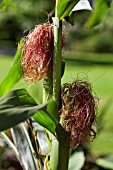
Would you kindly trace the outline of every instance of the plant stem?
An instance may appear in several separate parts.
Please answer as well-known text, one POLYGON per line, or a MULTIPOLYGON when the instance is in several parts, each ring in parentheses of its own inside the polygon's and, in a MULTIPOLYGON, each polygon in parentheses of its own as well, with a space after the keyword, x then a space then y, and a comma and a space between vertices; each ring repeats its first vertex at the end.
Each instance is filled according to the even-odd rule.
POLYGON ((57 140, 57 139, 53 141, 52 146, 50 161, 50 170, 68 170, 69 154, 69 148, 68 137, 65 130, 64 131, 63 127, 59 124, 56 129, 56 132, 59 139, 57 140), (59 140, 59 143, 58 141, 59 140))
POLYGON ((58 161, 58 165, 57 170, 68 170, 69 155, 69 146, 65 144, 67 144, 67 142, 65 141, 61 141, 63 142, 58 143, 59 150, 58 161))
POLYGON ((67 132, 65 130, 61 125, 60 123, 56 128, 56 133, 58 137, 59 142, 58 145, 58 150, 59 148, 58 155, 58 165, 57 170, 68 170, 69 156, 69 144, 67 132))
MULTIPOLYGON (((62 21, 59 21, 57 14, 58 14, 58 6, 60 2, 59 1, 61 0, 56 0, 55 16, 54 27, 54 52, 53 69, 53 99, 56 101, 58 108, 59 109, 61 97, 61 72, 62 54, 62 21)), ((50 170, 68 170, 69 152, 68 137, 65 130, 64 130, 60 124, 59 125, 61 126, 58 126, 55 128, 59 127, 57 133, 58 138, 60 138, 59 142, 56 140, 53 141, 52 146, 51 154, 50 159, 50 170)))
POLYGON ((61 81, 61 70, 62 54, 62 21, 59 21, 59 26, 58 28, 55 24, 54 29, 54 59, 53 63, 54 61, 53 66, 53 98, 56 102, 59 108, 60 101, 60 97, 61 81))

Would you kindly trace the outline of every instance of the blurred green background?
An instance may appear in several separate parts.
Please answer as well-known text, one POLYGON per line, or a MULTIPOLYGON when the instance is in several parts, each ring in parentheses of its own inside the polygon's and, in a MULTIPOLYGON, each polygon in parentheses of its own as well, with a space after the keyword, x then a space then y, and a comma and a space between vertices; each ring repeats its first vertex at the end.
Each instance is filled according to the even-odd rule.
MULTIPOLYGON (((109 0, 96 0, 94 1, 90 1, 94 10, 95 11, 77 11, 73 13, 70 19, 66 18, 70 23, 64 22, 65 41, 65 45, 63 51, 63 58, 65 59, 66 63, 65 73, 62 79, 62 83, 72 81, 78 78, 87 80, 92 84, 94 92, 99 99, 99 105, 97 117, 102 111, 104 114, 103 121, 100 123, 102 130, 98 133, 96 138, 90 145, 91 152, 95 155, 108 154, 113 154, 113 102, 113 77, 112 79, 113 71, 113 3, 109 0)), ((52 11, 54 7, 55 0, 21 0, 12 0, 6 10, 0 12, 0 83, 7 73, 11 65, 20 38, 24 36, 37 25, 46 21, 53 22, 47 17, 54 15, 52 11)), ((41 102, 42 97, 40 92, 42 88, 41 82, 34 84, 30 84, 22 80, 16 84, 14 88, 26 88, 35 99, 39 102, 41 102)), ((98 130, 98 123, 97 128, 98 130)))

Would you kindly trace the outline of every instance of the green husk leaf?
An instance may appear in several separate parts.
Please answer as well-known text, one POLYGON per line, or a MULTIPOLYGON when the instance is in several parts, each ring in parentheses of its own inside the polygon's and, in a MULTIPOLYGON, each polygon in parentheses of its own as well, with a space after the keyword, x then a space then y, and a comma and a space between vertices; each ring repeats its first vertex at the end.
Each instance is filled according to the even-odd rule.
POLYGON ((55 101, 54 100, 50 100, 48 103, 47 107, 43 110, 38 111, 33 117, 35 120, 37 122, 41 125, 47 129, 53 134, 55 135, 55 131, 56 127, 60 120, 60 119, 57 109, 57 105, 55 101))

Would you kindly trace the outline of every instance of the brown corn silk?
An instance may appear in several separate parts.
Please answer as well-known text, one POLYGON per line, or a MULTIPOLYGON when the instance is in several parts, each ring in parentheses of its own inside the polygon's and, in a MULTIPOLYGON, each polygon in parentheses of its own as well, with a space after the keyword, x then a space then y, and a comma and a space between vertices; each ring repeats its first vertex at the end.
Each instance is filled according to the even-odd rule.
POLYGON ((92 126, 95 122, 96 116, 95 110, 96 110, 95 100, 91 92, 91 86, 88 82, 80 80, 76 80, 75 82, 71 83, 67 83, 62 86, 61 94, 62 102, 61 117, 63 124, 66 129, 67 133, 68 131, 70 147, 73 148, 77 147, 80 144, 82 144, 91 139, 95 138, 96 134, 92 127, 92 126))

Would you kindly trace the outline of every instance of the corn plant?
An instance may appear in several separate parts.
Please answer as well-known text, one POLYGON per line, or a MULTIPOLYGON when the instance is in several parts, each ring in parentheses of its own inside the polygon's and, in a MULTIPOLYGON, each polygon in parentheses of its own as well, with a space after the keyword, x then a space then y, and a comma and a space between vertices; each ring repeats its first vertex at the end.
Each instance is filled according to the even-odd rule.
MULTIPOLYGON (((95 122, 96 115, 95 112, 95 100, 92 91, 91 85, 87 81, 77 80, 71 83, 66 83, 61 86, 61 78, 64 73, 64 69, 65 65, 62 59, 62 47, 64 46, 65 38, 65 34, 62 29, 62 23, 66 16, 70 16, 74 7, 78 2, 80 0, 75 0, 71 1, 67 0, 56 0, 55 13, 52 24, 48 23, 41 24, 35 27, 36 28, 24 38, 21 39, 11 68, 6 77, 0 85, 0 128, 1 134, 6 140, 9 145, 13 150, 23 169, 28 170, 46 169, 55 170, 66 170, 68 169, 70 149, 75 148, 80 144, 90 141, 90 138, 94 138, 96 134, 92 127, 95 122), (31 84, 43 80, 43 100, 42 104, 38 104, 33 97, 32 98, 26 89, 18 89, 10 91, 16 82, 23 78, 31 84), (41 151, 41 147, 38 140, 35 128, 40 124, 44 129, 47 137, 48 147, 48 153, 44 156, 41 151), (14 143, 12 143, 3 130, 10 129, 10 127, 14 143), (28 129, 30 130, 30 134, 28 133, 28 129), (20 123, 25 121, 27 123, 20 123)), ((3 6, 3 10, 9 2, 4 0, 3 6)))

